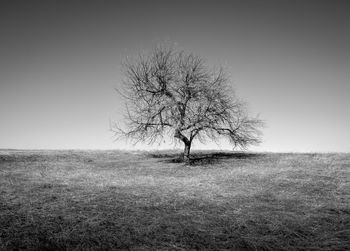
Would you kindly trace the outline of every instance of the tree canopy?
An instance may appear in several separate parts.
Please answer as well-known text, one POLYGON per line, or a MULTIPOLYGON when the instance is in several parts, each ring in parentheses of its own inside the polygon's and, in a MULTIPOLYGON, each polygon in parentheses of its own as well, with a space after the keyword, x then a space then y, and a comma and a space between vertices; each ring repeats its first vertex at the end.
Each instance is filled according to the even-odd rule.
POLYGON ((245 103, 236 97, 235 93, 223 68, 215 69, 210 68, 202 58, 191 53, 187 53, 163 46, 158 46, 149 55, 139 55, 135 60, 127 60, 123 63, 125 78, 123 86, 119 91, 126 103, 125 125, 123 129, 115 124, 113 130, 118 135, 149 143, 153 143, 168 135, 184 143, 185 147, 184 154, 185 161, 189 159, 191 145, 194 139, 204 142, 208 139, 218 141, 222 138, 228 138, 234 147, 245 148, 250 145, 259 143, 261 133, 259 129, 262 125, 262 121, 257 118, 249 117, 247 111, 245 103))

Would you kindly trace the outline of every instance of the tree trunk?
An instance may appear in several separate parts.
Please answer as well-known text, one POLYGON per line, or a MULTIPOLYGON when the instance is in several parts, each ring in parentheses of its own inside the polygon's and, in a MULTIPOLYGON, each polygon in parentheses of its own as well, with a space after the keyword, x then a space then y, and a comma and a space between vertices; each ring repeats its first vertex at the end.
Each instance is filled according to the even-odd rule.
POLYGON ((185 163, 189 163, 190 161, 190 151, 192 140, 190 140, 182 134, 180 129, 176 129, 175 132, 174 137, 179 139, 183 142, 185 146, 183 156, 183 160, 185 163))
POLYGON ((183 155, 183 159, 185 163, 189 163, 190 161, 190 153, 191 143, 187 142, 189 143, 185 143, 184 153, 183 155))

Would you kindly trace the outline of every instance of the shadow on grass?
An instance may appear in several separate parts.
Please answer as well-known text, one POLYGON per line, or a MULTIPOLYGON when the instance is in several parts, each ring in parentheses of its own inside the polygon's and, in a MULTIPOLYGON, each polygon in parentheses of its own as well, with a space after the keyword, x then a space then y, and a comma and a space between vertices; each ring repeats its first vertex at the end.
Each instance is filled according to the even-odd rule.
MULTIPOLYGON (((262 157, 266 154, 256 153, 234 152, 195 152, 191 154, 190 161, 189 165, 201 165, 214 164, 226 159, 249 159, 262 157)), ((149 157, 162 159, 161 162, 168 163, 179 163, 183 162, 182 158, 182 154, 178 152, 174 153, 153 153, 149 154, 149 157)))

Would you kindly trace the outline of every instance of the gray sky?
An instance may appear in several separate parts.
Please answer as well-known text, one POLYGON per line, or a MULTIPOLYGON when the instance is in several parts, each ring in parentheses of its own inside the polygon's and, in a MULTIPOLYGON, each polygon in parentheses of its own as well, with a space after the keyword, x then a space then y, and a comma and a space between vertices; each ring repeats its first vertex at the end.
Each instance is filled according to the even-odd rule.
MULTIPOLYGON (((123 141, 113 142, 112 134, 109 130, 109 120, 122 120, 123 103, 114 90, 122 81, 120 62, 127 55, 134 55, 141 50, 149 51, 156 42, 168 41, 189 52, 193 52, 205 58, 211 66, 222 65, 227 68, 238 95, 247 101, 252 115, 259 114, 266 122, 262 144, 251 150, 266 151, 350 151, 350 1, 331 0, 327 1, 260 1, 132 1, 25 1, 7 0, 0 3, 0 148, 88 148, 96 149, 133 147, 123 141)), ((219 148, 215 144, 196 147, 219 148)), ((221 148, 228 148, 224 143, 221 148)))

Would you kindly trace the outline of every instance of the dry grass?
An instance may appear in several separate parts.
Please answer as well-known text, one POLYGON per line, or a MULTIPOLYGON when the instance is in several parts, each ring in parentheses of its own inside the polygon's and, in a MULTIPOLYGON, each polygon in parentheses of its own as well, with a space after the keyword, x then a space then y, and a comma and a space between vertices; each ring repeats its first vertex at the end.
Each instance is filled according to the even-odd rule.
POLYGON ((0 250, 108 250, 112 249, 141 250, 345 250, 350 248, 350 154, 255 154, 196 152, 190 166, 178 163, 176 154, 168 152, 155 152, 151 154, 142 152, 98 151, 0 151, 0 250))

